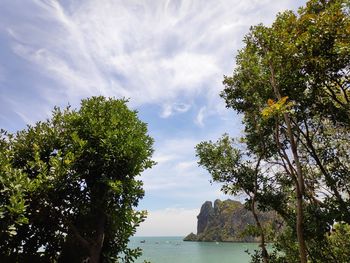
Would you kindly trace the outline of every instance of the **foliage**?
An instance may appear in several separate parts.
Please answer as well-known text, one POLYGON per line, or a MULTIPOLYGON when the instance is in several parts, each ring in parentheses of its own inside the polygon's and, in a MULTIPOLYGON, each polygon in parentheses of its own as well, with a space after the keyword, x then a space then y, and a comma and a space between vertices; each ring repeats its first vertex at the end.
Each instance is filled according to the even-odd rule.
POLYGON ((0 158, 5 165, 1 165, 1 201, 2 218, 0 220, 2 230, 0 248, 2 257, 11 261, 32 262, 48 261, 53 262, 77 262, 89 256, 91 262, 131 262, 140 254, 139 250, 127 249, 128 238, 134 234, 137 226, 144 220, 146 212, 133 210, 143 196, 142 182, 136 179, 137 175, 154 164, 151 158, 153 140, 147 134, 147 126, 137 118, 137 112, 128 109, 125 100, 106 99, 102 97, 93 97, 82 101, 80 110, 76 110, 55 108, 51 119, 36 124, 16 133, 15 135, 7 134, 3 137, 0 158))
POLYGON ((275 115, 279 115, 281 116, 289 110, 293 105, 292 101, 287 103, 288 97, 289 96, 285 96, 277 101, 278 102, 274 102, 272 99, 268 99, 267 103, 267 107, 266 107, 261 111, 262 117, 266 119, 270 118, 275 115))
MULTIPOLYGON (((266 169, 258 174, 259 181, 255 197, 259 209, 276 211, 282 216, 286 224, 285 231, 276 241, 278 253, 274 254, 277 262, 308 262, 321 262, 330 256, 325 251, 332 251, 332 245, 328 237, 334 222, 350 223, 350 169, 349 165, 350 103, 350 28, 349 1, 341 0, 310 0, 296 13, 288 11, 279 14, 270 28, 262 25, 253 26, 244 39, 244 48, 237 53, 235 70, 231 76, 226 76, 224 80, 225 87, 221 94, 227 106, 242 114, 245 127, 244 141, 247 153, 244 159, 237 147, 227 152, 221 150, 224 141, 217 144, 214 151, 206 142, 199 145, 208 152, 211 162, 209 166, 207 156, 200 155, 200 165, 204 164, 215 180, 224 183, 224 189, 232 189, 231 194, 246 188, 251 190, 255 180, 246 169, 249 161, 253 164, 260 158, 266 169), (227 176, 227 172, 233 172, 234 178, 227 176)), ((336 262, 333 257, 329 262, 336 262)), ((269 260, 273 262, 272 253, 269 260)))
MULTIPOLYGON (((324 240, 320 243, 313 242, 315 243, 310 244, 309 249, 314 253, 310 253, 310 262, 317 263, 331 262, 346 263, 349 261, 350 255, 350 228, 349 224, 341 223, 336 223, 333 227, 332 231, 329 232, 324 240)), ((273 251, 269 254, 271 263, 298 263, 298 247, 292 229, 286 228, 283 234, 279 236, 274 245, 273 251)), ((262 262, 262 258, 259 252, 255 251, 252 255, 251 263, 258 263, 262 262)))
POLYGON ((199 165, 205 167, 212 176, 213 181, 223 183, 222 191, 228 194, 237 194, 241 192, 248 193, 254 193, 254 179, 255 173, 254 168, 250 161, 243 163, 244 153, 235 146, 235 141, 225 134, 221 139, 216 142, 202 142, 196 146, 196 151, 199 158, 199 165))
POLYGON ((22 225, 28 223, 28 219, 24 216, 27 206, 25 200, 25 195, 35 189, 34 188, 33 183, 29 179, 21 170, 11 167, 10 159, 11 155, 9 144, 3 136, 7 136, 5 132, 1 131, 2 136, 0 146, 0 191, 1 195, 0 204, 0 219, 2 231, 0 235, 3 236, 5 235, 9 237, 15 236, 17 233, 17 227, 22 225))
POLYGON ((328 235, 327 239, 330 245, 331 249, 332 252, 337 262, 345 262, 349 260, 350 256, 350 224, 338 223, 336 224, 335 224, 333 229, 329 236, 328 235))

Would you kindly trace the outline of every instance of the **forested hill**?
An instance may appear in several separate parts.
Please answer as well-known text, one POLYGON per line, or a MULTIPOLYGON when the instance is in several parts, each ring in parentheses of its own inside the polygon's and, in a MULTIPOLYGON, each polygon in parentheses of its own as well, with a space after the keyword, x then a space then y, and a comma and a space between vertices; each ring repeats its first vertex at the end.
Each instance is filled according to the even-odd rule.
MULTIPOLYGON (((214 203, 214 207, 211 201, 206 201, 202 206, 199 214, 197 217, 198 220, 197 225, 197 234, 192 233, 185 237, 184 241, 213 241, 236 242, 258 242, 260 238, 251 235, 254 231, 255 223, 253 215, 242 203, 228 199, 224 201, 217 199, 214 203)), ((281 220, 278 220, 276 214, 273 212, 269 212, 263 213, 261 212, 257 214, 262 225, 269 228, 273 228, 277 231, 282 225, 281 220)))

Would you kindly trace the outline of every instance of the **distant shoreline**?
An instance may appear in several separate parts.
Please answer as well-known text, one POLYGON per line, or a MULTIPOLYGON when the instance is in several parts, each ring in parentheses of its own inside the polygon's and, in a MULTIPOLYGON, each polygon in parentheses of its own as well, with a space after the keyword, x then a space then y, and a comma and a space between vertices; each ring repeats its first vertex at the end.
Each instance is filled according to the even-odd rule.
POLYGON ((207 241, 195 240, 182 240, 185 242, 196 242, 205 243, 203 242, 212 243, 217 243, 215 242, 222 243, 254 243, 258 244, 261 242, 259 241, 213 241, 215 240, 211 241, 207 241))
MULTIPOLYGON (((257 241, 216 241, 214 240, 210 241, 192 240, 185 240, 183 239, 187 236, 133 236, 129 239, 145 239, 152 238, 150 239, 165 238, 182 238, 180 239, 184 242, 190 242, 207 243, 217 243, 215 242, 222 243, 251 243, 258 244, 261 242, 257 241)), ((266 243, 269 244, 274 244, 272 243, 266 243)))

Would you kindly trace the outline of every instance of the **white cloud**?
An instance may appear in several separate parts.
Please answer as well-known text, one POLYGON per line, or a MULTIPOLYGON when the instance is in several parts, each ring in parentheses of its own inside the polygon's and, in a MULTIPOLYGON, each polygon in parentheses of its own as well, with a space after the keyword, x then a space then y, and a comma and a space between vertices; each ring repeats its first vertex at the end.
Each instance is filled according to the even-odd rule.
MULTIPOLYGON (((3 106, 8 107, 6 108, 10 108, 14 109, 12 110, 15 116, 15 118, 18 117, 25 123, 29 125, 34 125, 36 121, 36 120, 40 119, 39 115, 43 114, 46 116, 50 116, 51 114, 51 110, 49 106, 47 105, 42 105, 34 104, 36 105, 31 105, 27 103, 26 98, 17 99, 13 99, 6 96, 5 95, 2 99, 3 106)), ((10 116, 5 115, 3 118, 8 120, 8 122, 9 122, 13 121, 10 116)), ((14 118, 14 116, 11 117, 14 118)))
POLYGON ((178 112, 179 112, 183 113, 188 111, 191 107, 191 105, 187 104, 180 103, 176 103, 175 105, 174 103, 174 109, 178 112))
POLYGON ((154 161, 158 163, 156 164, 162 164, 170 161, 175 160, 178 158, 176 155, 172 154, 166 154, 160 155, 162 154, 156 154, 153 158, 154 161))
POLYGON ((191 105, 190 104, 178 103, 174 103, 172 104, 164 104, 163 106, 163 110, 161 114, 162 119, 163 118, 167 118, 177 113, 184 113, 188 111, 191 107, 191 105))
POLYGON ((171 116, 173 114, 171 105, 164 105, 163 107, 163 111, 161 115, 162 118, 167 118, 171 116))
POLYGON ((197 221, 197 216, 199 213, 199 209, 170 208, 166 208, 168 209, 153 211, 149 211, 146 221, 141 224, 137 231, 136 235, 139 236, 184 236, 192 232, 196 233, 197 221))
POLYGON ((181 171, 186 171, 190 169, 197 168, 198 165, 196 161, 182 161, 184 162, 180 162, 174 167, 177 169, 181 171))
POLYGON ((207 171, 199 167, 197 163, 198 160, 195 151, 195 146, 204 140, 207 140, 211 137, 216 138, 222 133, 220 131, 214 134, 208 133, 205 137, 201 136, 193 137, 175 137, 164 140, 158 143, 155 152, 155 159, 159 163, 150 170, 146 170, 142 175, 141 178, 144 183, 144 187, 146 191, 146 196, 153 191, 161 191, 165 194, 169 193, 174 196, 175 195, 179 196, 196 195, 200 196, 203 199, 213 195, 209 191, 215 192, 219 185, 211 186, 209 182, 211 178, 207 171))
POLYGON ((195 122, 198 125, 202 127, 204 126, 204 118, 206 110, 206 107, 201 107, 196 117, 195 122))
MULTIPOLYGON (((166 118, 173 114, 186 112, 188 108, 183 111, 172 105, 182 98, 191 99, 199 95, 206 94, 208 112, 220 110, 219 105, 224 103, 216 96, 221 88, 222 74, 229 74, 233 65, 233 52, 242 45, 242 36, 252 24, 272 21, 276 12, 296 5, 293 0, 275 2, 271 0, 257 1, 224 0, 212 1, 191 0, 185 1, 160 1, 148 0, 144 1, 98 0, 75 1, 65 6, 56 0, 35 0, 26 2, 25 8, 28 12, 21 12, 19 16, 4 24, 13 42, 13 49, 16 54, 34 64, 39 73, 56 81, 49 85, 53 88, 43 91, 47 97, 67 100, 74 104, 84 97, 99 94, 108 96, 129 97, 134 106, 152 102, 163 106, 162 117, 166 118), (60 92, 59 97, 54 87, 59 88, 60 92)), ((203 118, 196 121, 201 125, 203 118)), ((58 104, 54 99, 51 103, 58 104)))

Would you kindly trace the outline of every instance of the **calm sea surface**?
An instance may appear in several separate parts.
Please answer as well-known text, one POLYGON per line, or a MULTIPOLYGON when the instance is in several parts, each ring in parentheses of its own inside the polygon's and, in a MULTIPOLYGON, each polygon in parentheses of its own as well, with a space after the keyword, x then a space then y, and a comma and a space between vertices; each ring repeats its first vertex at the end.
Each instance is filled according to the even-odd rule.
POLYGON ((140 263, 145 260, 149 260, 153 263, 249 263, 250 257, 247 253, 243 252, 248 249, 251 252, 259 246, 255 243, 226 243, 204 242, 186 242, 182 241, 182 237, 132 237, 129 246, 132 247, 139 247, 143 249, 143 255, 135 262, 140 263), (140 241, 146 241, 143 243, 140 241))

